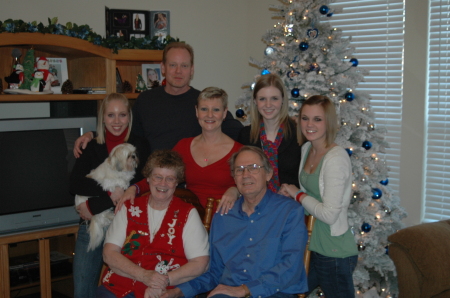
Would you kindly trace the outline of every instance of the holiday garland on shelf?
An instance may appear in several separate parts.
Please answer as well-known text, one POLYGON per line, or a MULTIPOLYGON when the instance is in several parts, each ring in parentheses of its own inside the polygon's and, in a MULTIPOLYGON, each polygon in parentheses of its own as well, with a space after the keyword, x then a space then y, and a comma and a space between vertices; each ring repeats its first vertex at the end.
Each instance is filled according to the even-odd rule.
POLYGON ((168 43, 180 40, 169 36, 165 37, 162 42, 158 36, 147 36, 140 38, 131 37, 129 41, 125 41, 122 37, 112 36, 104 38, 92 30, 89 25, 78 25, 74 23, 68 22, 65 26, 58 23, 58 18, 54 17, 53 19, 48 18, 48 24, 46 27, 42 22, 38 23, 36 21, 30 22, 25 22, 21 20, 14 20, 10 19, 3 21, 5 22, 0 21, 0 33, 17 33, 22 32, 52 34, 63 35, 77 38, 85 40, 97 45, 112 49, 115 54, 122 49, 136 49, 159 50, 163 50, 168 43))

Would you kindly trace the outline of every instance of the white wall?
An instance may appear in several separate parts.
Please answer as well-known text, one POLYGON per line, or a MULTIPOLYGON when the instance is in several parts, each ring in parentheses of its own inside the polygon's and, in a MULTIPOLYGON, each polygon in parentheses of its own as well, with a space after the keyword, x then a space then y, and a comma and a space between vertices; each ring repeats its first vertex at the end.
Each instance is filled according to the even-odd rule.
MULTIPOLYGON (((21 19, 25 21, 40 21, 47 24, 47 18, 58 17, 60 23, 64 24, 69 21, 78 25, 89 24, 95 32, 104 35, 105 31, 104 20, 104 6, 115 9, 158 10, 171 10, 171 35, 185 41, 193 46, 195 51, 195 76, 192 84, 197 90, 209 86, 217 86, 223 88, 229 93, 230 109, 234 114, 234 102, 241 93, 241 85, 245 82, 251 81, 256 73, 256 69, 248 65, 248 57, 261 58, 265 47, 260 38, 275 22, 271 17, 268 5, 280 3, 275 0, 171 0, 137 0, 124 2, 123 0, 70 1, 64 0, 44 0, 32 5, 29 0, 3 0, 0 12, 0 20, 13 19, 21 19)), ((428 1, 420 0, 406 0, 405 61, 402 148, 400 182, 400 198, 409 215, 405 222, 408 225, 418 224, 421 219, 422 210, 423 176, 424 110, 426 74, 427 36, 427 13, 428 1)))

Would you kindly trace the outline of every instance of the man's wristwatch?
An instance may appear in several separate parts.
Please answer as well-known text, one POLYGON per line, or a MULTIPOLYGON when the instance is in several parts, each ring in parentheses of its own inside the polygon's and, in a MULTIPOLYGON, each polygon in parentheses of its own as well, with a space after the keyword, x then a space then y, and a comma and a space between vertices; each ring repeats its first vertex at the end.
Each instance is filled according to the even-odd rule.
POLYGON ((244 284, 242 284, 242 288, 243 287, 245 292, 244 297, 244 298, 248 298, 251 297, 251 293, 248 287, 244 284))

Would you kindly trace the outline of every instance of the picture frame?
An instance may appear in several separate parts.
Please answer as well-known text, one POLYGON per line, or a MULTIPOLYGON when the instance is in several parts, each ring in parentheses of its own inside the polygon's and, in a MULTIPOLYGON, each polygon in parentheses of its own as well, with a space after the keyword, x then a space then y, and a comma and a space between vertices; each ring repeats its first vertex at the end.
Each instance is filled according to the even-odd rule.
POLYGON ((122 37, 125 41, 129 41, 133 37, 138 38, 143 37, 150 34, 149 25, 149 19, 150 11, 136 10, 110 9, 105 6, 105 14, 106 30, 107 36, 113 36, 122 37))
POLYGON ((65 58, 51 57, 46 57, 49 63, 49 71, 53 76, 55 80, 52 83, 51 90, 55 94, 62 94, 61 88, 64 82, 69 79, 68 76, 67 59, 65 58))
POLYGON ((151 36, 158 36, 161 40, 162 42, 169 34, 170 36, 170 11, 150 11, 150 32, 151 36))
POLYGON ((152 88, 153 83, 154 79, 158 81, 158 85, 161 86, 161 84, 164 78, 162 72, 161 68, 161 64, 142 64, 142 78, 143 78, 148 89, 152 88))

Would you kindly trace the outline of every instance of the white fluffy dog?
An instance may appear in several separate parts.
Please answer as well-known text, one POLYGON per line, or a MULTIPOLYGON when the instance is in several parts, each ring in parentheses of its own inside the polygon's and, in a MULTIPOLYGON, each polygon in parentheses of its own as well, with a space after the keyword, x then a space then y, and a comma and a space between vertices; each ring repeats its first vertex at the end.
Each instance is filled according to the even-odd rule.
MULTIPOLYGON (((125 143, 115 147, 111 152, 108 158, 100 165, 89 173, 86 177, 94 179, 104 189, 102 190, 113 192, 117 186, 126 190, 129 187, 130 181, 134 177, 135 171, 139 161, 136 155, 136 149, 132 144, 125 143)), ((88 247, 88 251, 93 250, 103 242, 105 228, 109 226, 114 216, 113 210, 109 209, 99 214, 93 216, 90 222, 88 229, 90 236, 90 241, 88 247)), ((75 197, 75 207, 86 201, 89 197, 77 195, 75 197)))

